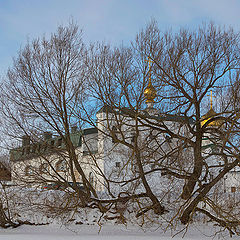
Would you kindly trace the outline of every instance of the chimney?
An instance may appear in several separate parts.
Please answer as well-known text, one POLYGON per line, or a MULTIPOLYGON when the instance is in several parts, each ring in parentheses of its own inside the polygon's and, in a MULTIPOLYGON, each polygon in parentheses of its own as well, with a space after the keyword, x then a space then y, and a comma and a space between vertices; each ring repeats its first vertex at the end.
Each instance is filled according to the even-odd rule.
POLYGON ((28 135, 24 135, 23 137, 22 135, 22 146, 25 146, 30 145, 30 137, 28 135))
POLYGON ((52 138, 52 133, 48 131, 47 131, 43 133, 44 140, 46 141, 52 138))

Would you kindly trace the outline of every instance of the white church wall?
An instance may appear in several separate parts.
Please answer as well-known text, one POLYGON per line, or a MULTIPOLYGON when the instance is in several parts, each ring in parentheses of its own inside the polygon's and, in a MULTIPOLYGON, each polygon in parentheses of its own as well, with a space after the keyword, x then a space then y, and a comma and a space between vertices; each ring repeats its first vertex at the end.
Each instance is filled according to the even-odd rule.
MULTIPOLYGON (((102 112, 97 115, 98 119, 99 137, 99 148, 103 149, 104 167, 106 176, 112 180, 120 182, 126 180, 128 180, 136 176, 138 171, 134 157, 131 149, 120 143, 114 143, 109 130, 116 125, 116 133, 118 138, 121 139, 123 133, 124 135, 124 140, 131 143, 135 130, 136 122, 130 118, 120 114, 106 113, 102 112), (120 124, 121 129, 121 133, 118 130, 120 124)), ((154 148, 159 148, 159 143, 161 146, 161 150, 158 150, 155 156, 149 157, 147 159, 146 146, 146 141, 150 134, 150 130, 154 134, 151 128, 147 127, 144 125, 137 126, 140 133, 138 139, 138 146, 142 151, 142 159, 147 160, 147 161, 143 163, 145 171, 149 171, 156 161, 158 159, 168 151, 178 145, 176 141, 171 139, 171 142, 166 141, 166 135, 160 134, 156 131, 156 136, 152 137, 155 139, 148 145, 154 152, 154 148)), ((158 186, 157 190, 159 186, 159 182, 163 182, 163 186, 166 186, 160 171, 148 175, 148 180, 152 186, 158 186)), ((163 123, 172 130, 174 128, 180 134, 185 134, 187 128, 182 124, 170 121, 166 121, 163 123)), ((113 189, 117 192, 121 190, 119 184, 111 184, 113 189)), ((136 190, 142 191, 144 187, 139 185, 136 190)), ((134 187, 130 185, 129 188, 134 187)), ((128 189, 121 189, 123 191, 128 189)))

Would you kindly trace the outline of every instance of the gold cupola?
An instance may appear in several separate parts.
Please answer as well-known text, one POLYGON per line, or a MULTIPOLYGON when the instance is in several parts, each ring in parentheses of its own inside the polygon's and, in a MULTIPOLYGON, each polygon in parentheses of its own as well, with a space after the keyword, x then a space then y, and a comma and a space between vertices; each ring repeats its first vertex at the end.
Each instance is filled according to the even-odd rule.
MULTIPOLYGON (((212 98, 213 98, 212 94, 212 90, 211 89, 210 100, 210 109, 206 114, 202 116, 201 121, 201 126, 203 126, 206 122, 214 117, 216 117, 217 113, 214 111, 213 106, 213 102, 212 98)), ((223 122, 221 121, 223 120, 215 120, 208 123, 208 126, 212 126, 217 127, 221 126, 223 122)))
POLYGON ((154 100, 156 97, 156 90, 153 86, 151 82, 151 81, 150 79, 148 85, 144 91, 144 95, 146 99, 146 103, 150 103, 155 101, 154 100))
POLYGON ((145 90, 144 89, 144 94, 146 101, 146 102, 149 106, 153 104, 154 103, 154 99, 155 99, 157 95, 157 91, 156 90, 153 86, 151 80, 151 63, 154 61, 151 61, 150 57, 148 57, 149 69, 149 79, 148 84, 145 90))

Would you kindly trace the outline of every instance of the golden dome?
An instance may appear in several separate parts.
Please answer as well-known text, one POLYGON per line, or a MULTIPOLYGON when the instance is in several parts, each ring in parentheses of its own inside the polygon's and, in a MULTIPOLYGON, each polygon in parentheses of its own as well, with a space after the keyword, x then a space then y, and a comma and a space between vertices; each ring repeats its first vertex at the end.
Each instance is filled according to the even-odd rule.
MULTIPOLYGON (((201 125, 202 126, 209 120, 216 116, 217 113, 214 111, 212 107, 211 107, 209 111, 204 115, 202 116, 201 125)), ((218 120, 214 120, 216 121, 212 121, 207 125, 210 126, 220 126, 221 124, 222 123, 218 120)))
POLYGON ((144 95, 146 99, 146 103, 153 102, 154 102, 154 98, 155 99, 157 94, 155 93, 157 93, 155 88, 153 87, 150 78, 149 81, 148 85, 144 91, 144 95))
POLYGON ((148 70, 149 77, 149 81, 147 86, 145 90, 144 91, 144 95, 146 99, 146 103, 153 103, 155 98, 156 98, 157 94, 157 93, 156 89, 152 86, 151 79, 151 63, 153 63, 153 62, 150 58, 150 57, 147 58, 149 59, 144 61, 148 61, 149 67, 149 72, 148 70))
MULTIPOLYGON (((213 99, 212 93, 212 89, 210 92, 211 94, 207 96, 210 96, 210 109, 206 114, 202 116, 201 121, 201 126, 202 126, 209 120, 217 115, 218 114, 214 111, 212 105, 213 107, 213 103, 212 99, 213 99)), ((208 123, 208 126, 213 126, 218 127, 222 125, 223 123, 223 121, 221 120, 216 120, 214 121, 210 121, 212 122, 208 123)))

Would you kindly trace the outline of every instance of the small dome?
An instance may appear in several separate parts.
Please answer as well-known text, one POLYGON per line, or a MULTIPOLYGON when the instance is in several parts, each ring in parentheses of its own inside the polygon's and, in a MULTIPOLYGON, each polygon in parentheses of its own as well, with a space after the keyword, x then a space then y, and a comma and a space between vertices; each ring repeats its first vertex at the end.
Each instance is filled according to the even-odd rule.
MULTIPOLYGON (((209 120, 217 115, 217 113, 213 110, 212 106, 209 111, 204 115, 202 116, 201 121, 201 126, 202 126, 209 120)), ((213 126, 217 127, 221 126, 223 122, 221 121, 223 120, 215 120, 211 122, 207 125, 209 126, 213 126)))
POLYGON ((157 95, 156 93, 156 89, 152 86, 151 81, 149 81, 148 85, 144 91, 144 95, 146 99, 146 103, 153 102, 157 95))

